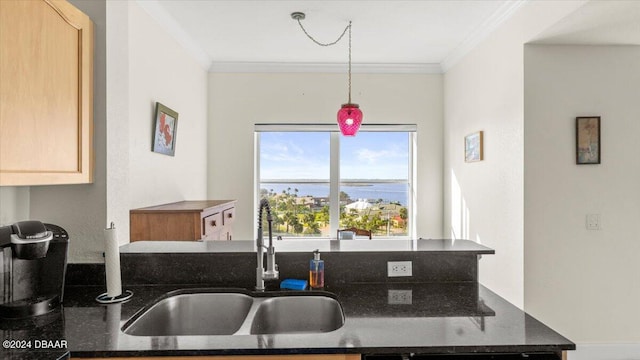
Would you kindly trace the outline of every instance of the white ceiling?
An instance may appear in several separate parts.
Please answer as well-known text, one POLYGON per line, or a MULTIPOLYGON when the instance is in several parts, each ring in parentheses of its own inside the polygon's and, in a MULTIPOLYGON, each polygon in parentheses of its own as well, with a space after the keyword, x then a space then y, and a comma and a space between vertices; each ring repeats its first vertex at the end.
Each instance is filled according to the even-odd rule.
MULTIPOLYGON (((310 65, 328 71, 343 71, 348 58, 347 37, 334 46, 320 47, 307 38, 290 14, 298 10, 307 14, 302 23, 310 34, 321 42, 333 42, 341 34, 348 22, 352 21, 352 57, 354 71, 388 67, 395 72, 403 68, 408 72, 440 72, 449 68, 524 4, 527 0, 363 0, 340 1, 335 0, 138 0, 138 4, 144 8, 197 57, 204 67, 214 71, 234 71, 259 66, 279 67, 284 71, 307 71, 310 65)), ((640 0, 620 1, 589 1, 572 15, 539 36, 536 42, 561 43, 606 43, 616 39, 613 43, 632 43, 637 34, 640 39, 640 0)))
POLYGON ((636 0, 618 1, 590 1, 562 20, 543 32, 534 42, 548 44, 608 45, 640 45, 640 1, 636 0))

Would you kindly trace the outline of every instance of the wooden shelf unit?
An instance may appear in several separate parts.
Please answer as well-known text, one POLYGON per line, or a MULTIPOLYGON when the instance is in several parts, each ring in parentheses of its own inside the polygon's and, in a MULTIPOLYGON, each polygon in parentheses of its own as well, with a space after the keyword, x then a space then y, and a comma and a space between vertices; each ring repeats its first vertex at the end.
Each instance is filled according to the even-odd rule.
POLYGON ((235 214, 236 200, 198 200, 196 201, 184 201, 130 210, 130 242, 147 240, 162 241, 187 241, 210 240, 233 240, 233 224, 235 220, 235 214))

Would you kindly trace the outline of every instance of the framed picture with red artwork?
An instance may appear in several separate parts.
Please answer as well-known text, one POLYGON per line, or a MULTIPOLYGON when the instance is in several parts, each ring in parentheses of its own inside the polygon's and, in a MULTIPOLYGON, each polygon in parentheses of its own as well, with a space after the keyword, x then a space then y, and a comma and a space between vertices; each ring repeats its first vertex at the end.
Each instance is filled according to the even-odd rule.
POLYGON ((164 105, 156 101, 155 122, 154 127, 152 151, 163 154, 173 156, 175 155, 175 150, 177 127, 178 117, 178 113, 164 105))

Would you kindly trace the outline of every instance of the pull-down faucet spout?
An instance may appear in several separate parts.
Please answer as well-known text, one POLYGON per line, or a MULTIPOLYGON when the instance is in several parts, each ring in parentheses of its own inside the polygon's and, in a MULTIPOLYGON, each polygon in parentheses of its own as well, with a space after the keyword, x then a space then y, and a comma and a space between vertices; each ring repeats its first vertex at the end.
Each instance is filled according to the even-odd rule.
POLYGON ((272 222, 273 220, 269 203, 267 199, 261 199, 258 211, 258 231, 256 244, 257 248, 256 288, 256 290, 261 291, 265 290, 264 280, 278 279, 279 275, 275 261, 275 249, 273 245, 272 232, 272 222), (267 248, 264 244, 262 222, 262 221, 263 210, 266 210, 267 216, 269 244, 267 248), (264 250, 267 249, 267 270, 264 269, 264 250))

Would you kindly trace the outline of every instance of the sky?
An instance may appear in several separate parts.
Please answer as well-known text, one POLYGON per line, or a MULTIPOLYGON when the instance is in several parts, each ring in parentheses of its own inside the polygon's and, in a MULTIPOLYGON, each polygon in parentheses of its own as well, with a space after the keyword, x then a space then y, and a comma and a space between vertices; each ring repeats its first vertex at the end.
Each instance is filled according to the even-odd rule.
MULTIPOLYGON (((330 143, 330 132, 261 132, 260 137, 260 179, 329 179, 330 143)), ((340 173, 342 179, 407 179, 409 164, 409 135, 405 132, 360 132, 354 137, 348 137, 340 136, 340 173)))

